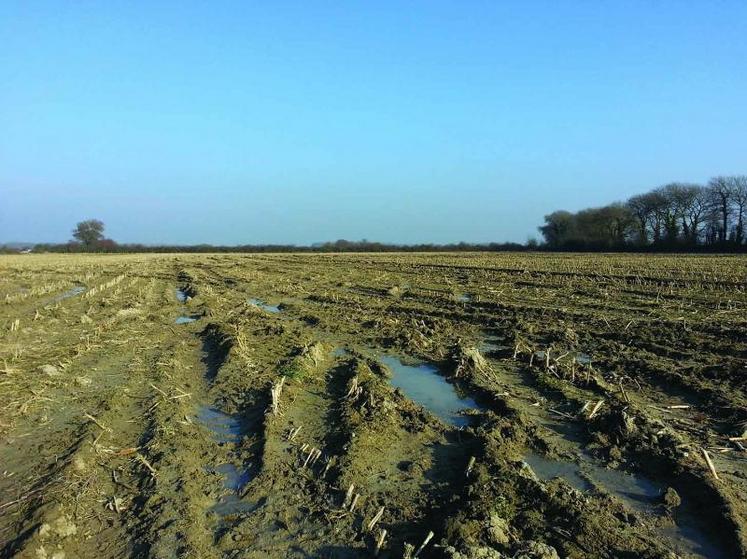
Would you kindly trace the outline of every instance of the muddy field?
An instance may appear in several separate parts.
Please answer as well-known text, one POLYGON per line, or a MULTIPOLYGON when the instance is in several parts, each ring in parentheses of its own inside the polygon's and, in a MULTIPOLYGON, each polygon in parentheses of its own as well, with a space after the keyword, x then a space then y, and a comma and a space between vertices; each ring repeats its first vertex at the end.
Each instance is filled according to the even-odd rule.
POLYGON ((1 256, 0 266, 0 556, 45 559, 132 557, 253 558, 357 557, 483 559, 747 557, 747 257, 470 254, 437 255, 353 254, 349 255, 229 255, 1 256))

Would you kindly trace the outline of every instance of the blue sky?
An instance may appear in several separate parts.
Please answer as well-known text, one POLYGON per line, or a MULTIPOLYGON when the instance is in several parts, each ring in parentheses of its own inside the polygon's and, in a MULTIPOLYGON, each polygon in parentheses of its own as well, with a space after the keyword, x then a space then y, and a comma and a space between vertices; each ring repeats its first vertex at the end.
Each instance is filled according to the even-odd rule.
POLYGON ((114 240, 151 243, 306 243, 341 238, 396 242, 521 241, 534 236, 545 212, 604 204, 673 180, 703 182, 715 174, 747 173, 747 2, 598 2, 540 2, 64 2, 4 1, 0 10, 0 241, 65 241, 77 220, 101 218, 114 240))

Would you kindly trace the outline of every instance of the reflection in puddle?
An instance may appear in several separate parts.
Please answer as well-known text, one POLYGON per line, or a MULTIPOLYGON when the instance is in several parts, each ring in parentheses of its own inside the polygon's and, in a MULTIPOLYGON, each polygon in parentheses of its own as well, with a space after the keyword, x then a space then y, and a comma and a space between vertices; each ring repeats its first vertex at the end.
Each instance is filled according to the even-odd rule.
POLYGON ((212 431, 213 436, 216 441, 220 443, 234 443, 239 442, 242 437, 244 432, 240 419, 236 416, 225 413, 215 408, 205 406, 201 406, 198 411, 197 418, 200 423, 212 431))
POLYGON ((244 501, 236 494, 223 496, 209 511, 221 517, 237 516, 243 514, 248 514, 253 512, 258 508, 258 504, 244 501))
POLYGON ((461 294, 457 296, 457 300, 460 302, 468 302, 472 300, 472 297, 468 294, 461 294))
POLYGON ((248 303, 261 309, 271 313, 280 313, 281 309, 279 305, 270 305, 257 298, 252 298, 248 300, 248 303))
POLYGON ((666 488, 640 475, 634 475, 618 470, 606 468, 592 464, 588 464, 592 478, 599 486, 608 492, 613 494, 622 500, 631 508, 638 511, 651 513, 657 507, 658 503, 666 488))
POLYGON ((57 303, 67 299, 81 294, 86 291, 86 287, 82 286, 75 286, 67 291, 51 299, 49 304, 57 303))
POLYGON ((224 488, 237 492, 241 490, 251 479, 249 471, 246 469, 241 469, 230 463, 224 463, 213 469, 213 471, 222 475, 223 477, 224 488))
POLYGON ((396 357, 381 355, 380 360, 391 369, 393 375, 390 383, 404 392, 406 396, 427 409, 445 421, 457 427, 469 425, 469 418, 459 414, 460 410, 467 408, 479 409, 481 407, 471 398, 467 397, 463 398, 458 395, 454 386, 446 381, 439 373, 437 367, 425 363, 417 365, 405 365, 396 357))
MULTIPOLYGON (((232 493, 220 497, 216 504, 209 511, 223 517, 252 512, 256 508, 255 504, 242 501, 239 494, 242 489, 252 479, 249 470, 245 468, 240 468, 230 463, 223 463, 214 468, 208 468, 208 470, 223 475, 223 487, 232 493)), ((246 432, 238 416, 225 413, 215 408, 202 406, 198 409, 197 418, 200 423, 211 431, 214 439, 220 444, 240 442, 246 432)))
POLYGON ((554 460, 535 453, 529 453, 524 459, 540 478, 547 480, 556 477, 561 477, 574 487, 583 491, 588 491, 597 486, 616 496, 631 508, 640 512, 651 513, 656 507, 658 500, 666 488, 642 476, 634 475, 618 470, 606 468, 589 461, 583 461, 580 465, 575 463, 561 460, 554 460))
POLYGON ((176 296, 178 301, 183 303, 187 301, 189 297, 187 293, 183 290, 178 288, 174 291, 176 292, 176 296))
POLYGON ((529 465, 534 472, 540 479, 549 480, 558 477, 562 478, 573 487, 582 491, 587 491, 593 489, 593 485, 581 475, 578 465, 570 462, 566 462, 549 459, 536 453, 529 453, 524 458, 524 462, 529 465))
POLYGON ((691 510, 683 514, 675 515, 676 523, 674 526, 666 527, 661 529, 661 533, 671 541, 673 549, 679 554, 685 556, 695 556, 710 559, 728 559, 733 556, 726 552, 709 537, 704 534, 697 526, 698 520, 698 514, 691 510))
POLYGON ((502 344, 497 341, 485 341, 480 344, 479 349, 481 353, 488 354, 498 353, 505 352, 509 352, 513 351, 513 348, 507 345, 502 344))
POLYGON ((193 322, 199 319, 199 316, 180 316, 175 319, 175 324, 185 324, 193 322))
MULTIPOLYGON (((572 462, 551 459, 530 451, 523 459, 540 479, 547 480, 559 477, 578 490, 585 492, 598 488, 616 497, 632 510, 643 513, 657 515, 661 512, 660 501, 667 486, 655 482, 643 476, 603 467, 584 459, 580 465, 572 462)), ((699 528, 698 514, 684 502, 674 513, 676 525, 659 529, 660 534, 665 537, 678 553, 707 558, 724 559, 730 556, 699 528)))

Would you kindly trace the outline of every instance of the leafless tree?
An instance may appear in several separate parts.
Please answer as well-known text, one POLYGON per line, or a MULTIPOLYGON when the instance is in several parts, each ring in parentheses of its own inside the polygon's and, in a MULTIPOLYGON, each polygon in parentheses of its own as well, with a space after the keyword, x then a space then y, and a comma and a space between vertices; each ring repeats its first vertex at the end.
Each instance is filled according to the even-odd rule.
POLYGON ((717 232, 719 242, 724 243, 727 239, 729 228, 729 221, 731 213, 732 187, 732 182, 731 177, 723 176, 719 176, 711 179, 708 185, 708 194, 712 210, 711 219, 718 219, 719 221, 717 232))
POLYGON ((665 248, 677 246, 696 246, 701 243, 743 246, 747 240, 747 175, 735 176, 718 176, 710 180, 707 186, 690 183, 674 182, 632 197, 622 204, 612 204, 604 207, 584 209, 574 213, 563 211, 554 212, 545 216, 545 225, 539 228, 548 246, 569 248, 620 247, 632 244, 665 248))
POLYGON ((653 210, 650 200, 647 194, 643 194, 634 196, 628 200, 627 205, 636 224, 639 245, 648 245, 648 227, 650 215, 653 210))
POLYGON ((680 238, 683 242, 695 245, 698 241, 702 222, 707 208, 707 201, 704 193, 704 189, 701 185, 686 183, 671 183, 661 188, 669 201, 670 209, 667 215, 679 222, 680 232, 680 238))
POLYGON ((736 243, 741 245, 745 239, 745 221, 747 209, 747 175, 736 176, 731 177, 731 196, 733 211, 736 221, 734 239, 736 243))

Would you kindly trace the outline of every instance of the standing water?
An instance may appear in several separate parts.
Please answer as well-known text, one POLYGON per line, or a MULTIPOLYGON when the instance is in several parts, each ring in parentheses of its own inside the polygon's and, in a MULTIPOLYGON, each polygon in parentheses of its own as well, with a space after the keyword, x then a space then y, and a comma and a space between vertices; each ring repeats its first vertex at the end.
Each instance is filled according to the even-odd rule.
MULTIPOLYGON (((193 322, 199 319, 199 316, 191 316, 183 315, 176 318, 175 324, 179 325, 193 322)), ((177 288, 175 291, 178 302, 185 303, 189 299, 189 295, 182 289, 177 288)))
POLYGON ((460 397, 452 384, 448 383, 439 373, 438 369, 434 366, 426 363, 415 365, 405 365, 396 357, 383 355, 379 358, 393 373, 391 384, 400 389, 411 399, 424 407, 449 424, 459 427, 468 425, 470 419, 458 413, 465 408, 479 408, 478 404, 470 397, 460 397))
MULTIPOLYGON (((588 492, 597 487, 614 496, 631 509, 644 514, 658 515, 662 512, 660 504, 666 486, 640 475, 603 467, 585 459, 580 465, 569 461, 556 460, 531 452, 525 456, 524 460, 540 479, 547 480, 558 477, 563 479, 575 488, 583 492, 588 492)), ((701 557, 711 559, 725 559, 730 556, 719 545, 700 528, 696 512, 684 500, 682 504, 674 513, 675 525, 659 529, 660 534, 667 539, 674 550, 683 555, 701 557)))
POLYGON ((252 298, 248 300, 249 304, 250 304, 268 312, 273 313, 280 313, 281 309, 279 305, 270 305, 257 298, 252 298))
POLYGON ((197 418, 199 422, 211 431, 215 440, 219 443, 236 443, 240 441, 244 433, 240 419, 233 415, 225 413, 215 408, 206 406, 201 406, 198 411, 197 418))
POLYGON ((82 294, 87 289, 83 286, 76 286, 50 300, 48 304, 52 304, 57 303, 69 298, 82 294))
MULTIPOLYGON (((250 512, 256 508, 256 504, 244 502, 239 495, 244 486, 252 479, 248 469, 238 467, 230 463, 222 463, 215 467, 208 467, 207 470, 223 475, 223 488, 230 492, 222 496, 210 510, 221 517, 225 517, 243 513, 250 512)), ((239 443, 245 435, 245 428, 240 417, 223 412, 215 408, 207 406, 201 406, 198 410, 197 416, 198 422, 210 430, 214 439, 218 444, 239 443)))

